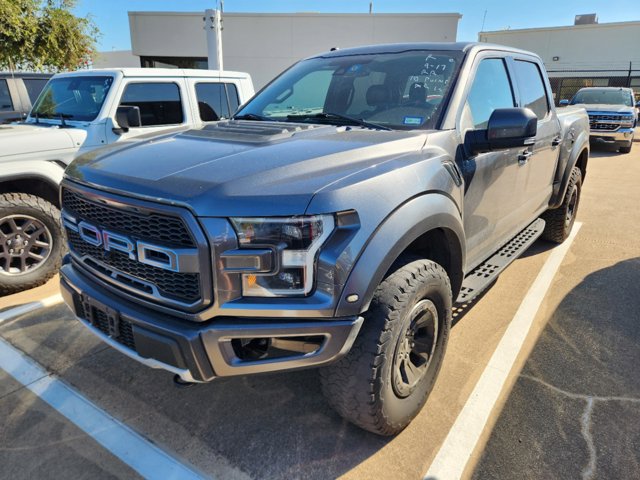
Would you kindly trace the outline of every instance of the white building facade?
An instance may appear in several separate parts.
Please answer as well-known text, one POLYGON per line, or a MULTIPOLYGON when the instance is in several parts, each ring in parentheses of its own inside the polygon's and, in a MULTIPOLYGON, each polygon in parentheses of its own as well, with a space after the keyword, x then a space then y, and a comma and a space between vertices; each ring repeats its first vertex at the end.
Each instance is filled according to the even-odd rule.
MULTIPOLYGON (((343 48, 370 44, 412 42, 456 42, 458 23, 461 15, 457 13, 431 14, 330 14, 308 13, 283 14, 229 13, 224 12, 222 38, 224 66, 226 70, 250 72, 256 88, 260 88, 282 71, 300 59, 335 48, 343 48)), ((203 13, 157 12, 129 12, 129 20, 133 55, 138 56, 143 67, 207 68, 207 45, 204 27, 203 13)))
POLYGON ((542 58, 549 74, 556 99, 570 98, 577 89, 588 86, 631 86, 635 90, 637 97, 640 92, 640 21, 611 23, 594 23, 559 27, 479 32, 479 41, 511 46, 535 52, 542 58))

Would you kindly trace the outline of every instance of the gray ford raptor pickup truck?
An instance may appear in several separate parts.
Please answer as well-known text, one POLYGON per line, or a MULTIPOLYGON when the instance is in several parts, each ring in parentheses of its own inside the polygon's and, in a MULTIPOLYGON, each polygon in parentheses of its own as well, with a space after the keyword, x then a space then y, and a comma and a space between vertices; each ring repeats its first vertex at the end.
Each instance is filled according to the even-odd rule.
POLYGON ((570 107, 556 113, 542 61, 532 53, 488 44, 384 44, 334 51, 300 61, 280 75, 242 107, 231 120, 91 152, 69 166, 61 190, 62 213, 70 250, 61 270, 61 293, 79 321, 109 345, 143 364, 173 372, 177 383, 207 382, 219 377, 317 367, 327 401, 346 419, 376 434, 391 435, 403 429, 422 408, 440 370, 451 328, 453 305, 471 301, 540 236, 556 243, 567 238, 574 222, 589 157, 589 122, 584 109, 570 107))

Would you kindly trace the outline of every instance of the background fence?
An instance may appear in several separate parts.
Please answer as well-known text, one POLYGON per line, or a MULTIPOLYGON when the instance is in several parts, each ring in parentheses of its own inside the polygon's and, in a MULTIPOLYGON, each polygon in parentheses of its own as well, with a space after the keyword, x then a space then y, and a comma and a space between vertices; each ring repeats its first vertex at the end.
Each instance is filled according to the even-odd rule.
POLYGON ((571 99, 576 92, 581 88, 586 87, 632 87, 636 96, 636 101, 640 101, 640 69, 630 63, 628 69, 592 70, 547 70, 556 105, 563 99, 571 99))

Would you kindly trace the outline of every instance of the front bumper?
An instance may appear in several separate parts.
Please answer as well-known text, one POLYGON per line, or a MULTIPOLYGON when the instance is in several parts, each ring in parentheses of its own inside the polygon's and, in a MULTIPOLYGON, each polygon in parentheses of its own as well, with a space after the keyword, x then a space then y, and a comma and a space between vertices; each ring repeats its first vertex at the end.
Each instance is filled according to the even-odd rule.
POLYGON ((634 128, 622 128, 611 132, 607 132, 600 130, 590 130, 590 140, 598 143, 617 144, 622 144, 626 145, 633 139, 634 133, 634 128))
POLYGON ((347 353, 355 340, 363 321, 362 317, 351 317, 327 320, 317 319, 274 319, 221 317, 205 323, 198 323, 144 308, 131 301, 123 299, 97 287, 90 279, 67 260, 60 271, 62 296, 78 320, 102 340, 126 355, 152 368, 160 368, 176 374, 185 382, 206 382, 218 377, 290 370, 329 364, 347 353), (273 358, 252 360, 239 357, 232 341, 240 341, 244 339, 302 339, 311 337, 322 339, 315 350, 273 358))

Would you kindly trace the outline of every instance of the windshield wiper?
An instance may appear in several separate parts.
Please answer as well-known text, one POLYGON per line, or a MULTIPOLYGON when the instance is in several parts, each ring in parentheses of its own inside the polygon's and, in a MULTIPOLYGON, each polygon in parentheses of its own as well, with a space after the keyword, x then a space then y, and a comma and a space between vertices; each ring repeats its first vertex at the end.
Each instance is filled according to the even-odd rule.
POLYGON ((56 118, 57 118, 61 121, 60 127, 63 128, 75 128, 72 126, 67 124, 65 120, 66 119, 73 119, 75 115, 60 113, 54 114, 56 118))
POLYGON ((235 116, 231 119, 236 120, 248 120, 263 121, 267 121, 272 120, 266 117, 252 113, 246 113, 248 114, 237 115, 239 116, 235 116))
POLYGON ((292 115, 287 115, 288 120, 322 119, 337 119, 347 121, 353 124, 369 128, 381 130, 391 131, 391 128, 364 120, 340 114, 329 112, 321 112, 323 113, 292 115))

